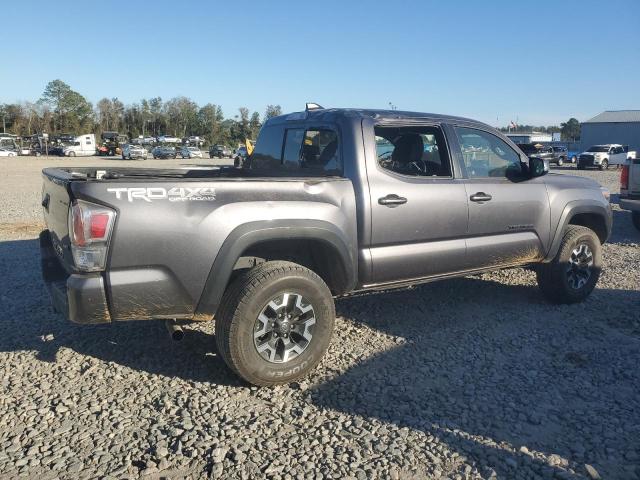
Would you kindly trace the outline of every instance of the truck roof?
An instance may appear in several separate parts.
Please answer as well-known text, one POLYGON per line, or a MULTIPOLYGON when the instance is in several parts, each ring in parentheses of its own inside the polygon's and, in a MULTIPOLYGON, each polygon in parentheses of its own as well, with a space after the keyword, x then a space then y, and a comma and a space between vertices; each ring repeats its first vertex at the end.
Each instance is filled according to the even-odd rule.
POLYGON ((474 124, 479 126, 490 127, 490 126, 481 122, 467 118, 440 114, 406 111, 375 109, 341 108, 316 108, 314 109, 286 114, 271 118, 265 123, 270 124, 276 124, 285 123, 291 121, 334 121, 338 119, 351 118, 359 119, 366 118, 372 118, 379 121, 410 120, 424 120, 437 122, 474 124))

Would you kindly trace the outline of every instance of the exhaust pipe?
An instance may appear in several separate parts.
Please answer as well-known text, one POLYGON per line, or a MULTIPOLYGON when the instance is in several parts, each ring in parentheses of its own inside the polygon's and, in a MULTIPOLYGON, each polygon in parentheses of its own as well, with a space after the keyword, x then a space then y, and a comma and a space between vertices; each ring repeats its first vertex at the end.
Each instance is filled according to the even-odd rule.
POLYGON ((172 340, 177 342, 182 340, 184 337, 184 332, 180 325, 179 326, 175 320, 168 320, 164 323, 172 340))

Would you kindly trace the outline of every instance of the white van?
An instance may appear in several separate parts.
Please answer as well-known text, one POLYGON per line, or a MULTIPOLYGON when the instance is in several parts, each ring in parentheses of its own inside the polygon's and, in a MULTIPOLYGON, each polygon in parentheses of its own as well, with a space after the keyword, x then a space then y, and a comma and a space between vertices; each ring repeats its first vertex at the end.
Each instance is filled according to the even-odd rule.
POLYGON ((76 137, 73 142, 63 148, 63 155, 73 157, 78 156, 91 156, 96 154, 96 142, 94 134, 87 134, 76 137))

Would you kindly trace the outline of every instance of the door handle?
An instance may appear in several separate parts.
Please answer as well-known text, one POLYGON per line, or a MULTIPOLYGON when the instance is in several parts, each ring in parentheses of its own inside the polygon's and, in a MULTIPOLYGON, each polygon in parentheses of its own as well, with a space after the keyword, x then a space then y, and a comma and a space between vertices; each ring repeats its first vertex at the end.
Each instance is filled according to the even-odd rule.
POLYGON ((386 196, 379 198, 378 200, 378 204, 393 208, 403 204, 407 203, 407 199, 399 196, 395 194, 390 194, 386 196))
POLYGON ((476 202, 486 202, 491 200, 492 196, 483 192, 478 192, 470 196, 470 200, 476 202))

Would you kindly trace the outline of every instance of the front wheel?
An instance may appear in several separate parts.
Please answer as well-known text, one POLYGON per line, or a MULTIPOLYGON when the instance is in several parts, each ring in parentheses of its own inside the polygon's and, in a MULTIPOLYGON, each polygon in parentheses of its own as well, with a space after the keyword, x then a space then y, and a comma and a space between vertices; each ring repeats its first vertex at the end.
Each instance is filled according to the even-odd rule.
POLYGON ((226 363, 234 372, 253 385, 267 386, 288 383, 306 375, 319 363, 330 343, 334 325, 335 309, 331 292, 323 280, 314 272, 298 264, 282 261, 269 261, 255 267, 240 275, 228 288, 223 297, 216 316, 215 333, 218 350, 226 363))
POLYGON ((605 159, 604 161, 603 159, 599 167, 600 170, 608 169, 609 167, 608 160, 605 159))
POLYGON ((635 228, 640 231, 640 212, 636 211, 633 211, 632 214, 632 222, 635 228))
POLYGON ((577 161, 577 156, 573 155, 571 158, 571 163, 575 164, 577 161))
POLYGON ((539 265, 537 269, 537 279, 539 287, 546 299, 553 303, 560 304, 578 303, 586 299, 593 290, 599 278, 602 262, 601 244, 594 231, 586 227, 574 225, 569 225, 565 232, 557 255, 551 262, 539 265))
POLYGON ((562 158, 559 158, 557 162, 558 167, 559 166, 561 166, 565 163, 564 162, 562 158))

